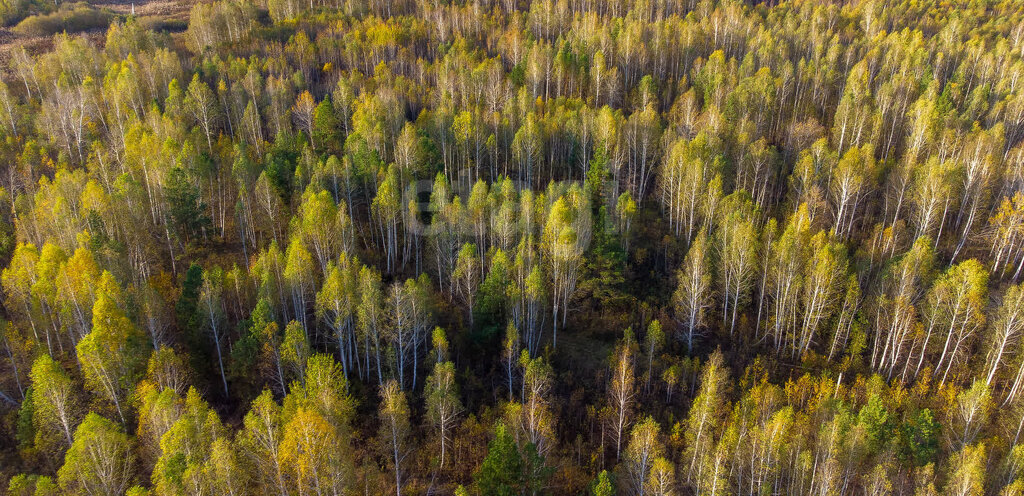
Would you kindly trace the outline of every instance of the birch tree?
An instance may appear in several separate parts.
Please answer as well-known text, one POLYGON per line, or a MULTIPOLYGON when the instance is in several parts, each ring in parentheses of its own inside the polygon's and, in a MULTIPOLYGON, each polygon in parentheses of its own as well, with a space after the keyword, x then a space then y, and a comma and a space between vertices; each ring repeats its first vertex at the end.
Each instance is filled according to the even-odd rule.
POLYGON ((551 285, 553 334, 552 339, 553 346, 557 347, 557 331, 560 324, 563 328, 566 324, 570 300, 575 291, 583 254, 589 244, 591 232, 590 206, 583 191, 574 185, 564 196, 559 198, 551 205, 544 228, 543 241, 550 269, 551 285))
POLYGON ((434 367, 432 374, 428 377, 425 388, 428 417, 436 429, 440 447, 440 458, 437 470, 439 472, 444 470, 448 445, 451 441, 452 431, 455 427, 455 423, 462 410, 462 407, 455 379, 454 365, 450 362, 438 362, 434 367))
POLYGON ((219 103, 216 96, 206 83, 201 80, 197 72, 193 77, 188 86, 184 101, 185 107, 195 123, 201 128, 208 144, 208 152, 213 154, 212 137, 220 117, 219 103))
POLYGON ((512 400, 514 393, 514 375, 521 352, 521 345, 518 330, 512 322, 507 325, 503 343, 504 343, 502 355, 502 359, 506 377, 509 394, 509 401, 512 400))
POLYGON ((803 314, 798 349, 799 353, 806 353, 819 334, 822 324, 830 321, 843 297, 845 277, 848 269, 844 245, 829 239, 822 231, 810 239, 810 257, 804 278, 801 306, 803 314))
POLYGON ((289 495, 285 486, 285 468, 280 457, 280 446, 283 434, 282 430, 281 407, 274 401, 272 393, 265 389, 253 402, 249 411, 243 419, 243 426, 239 434, 239 443, 244 449, 243 451, 254 465, 259 482, 259 487, 264 493, 285 496, 289 495))
POLYGON ((392 164, 387 169, 377 189, 377 193, 372 202, 372 208, 375 216, 387 273, 391 273, 397 268, 398 256, 398 229, 402 208, 402 203, 401 199, 402 191, 396 167, 392 164))
POLYGON ((129 438, 116 424, 94 413, 89 413, 75 431, 75 440, 65 456, 64 463, 57 472, 60 488, 70 494, 100 494, 107 495, 124 494, 134 479, 133 465, 134 461, 129 438))
POLYGON ((356 358, 357 338, 355 331, 355 319, 359 302, 358 290, 360 269, 358 260, 342 254, 336 262, 328 262, 324 280, 315 302, 316 313, 333 331, 337 343, 341 364, 346 377, 356 358))
POLYGON ((37 430, 36 445, 52 436, 66 442, 66 448, 73 444, 73 433, 81 416, 81 405, 77 390, 71 378, 56 361, 44 353, 33 362, 30 377, 32 381, 31 399, 32 403, 33 424, 37 430))
POLYGON ((684 461, 687 465, 687 483, 696 477, 699 481, 706 468, 706 461, 714 448, 714 439, 726 402, 725 395, 728 382, 728 371, 724 367, 722 354, 715 352, 701 370, 698 393, 690 409, 686 420, 684 461))
POLYGON ((676 320, 680 322, 682 339, 687 346, 687 350, 692 351, 694 338, 700 335, 707 322, 706 313, 711 306, 711 285, 712 281, 708 240, 706 230, 702 229, 698 234, 690 248, 677 275, 678 285, 673 295, 673 301, 676 320))
MULTIPOLYGON (((653 496, 673 496, 677 494, 675 490, 676 483, 675 476, 676 468, 667 458, 661 457, 657 457, 653 461, 649 474, 645 483, 645 494, 653 496)), ((714 494, 714 489, 710 492, 714 494)))
POLYGON ((642 496, 649 493, 648 481, 652 473, 656 460, 663 456, 664 448, 660 440, 660 426, 654 419, 648 416, 637 422, 632 428, 629 443, 626 449, 626 465, 630 480, 630 486, 631 494, 642 496))
POLYGON ((874 149, 870 144, 862 147, 850 147, 838 161, 828 185, 833 204, 834 214, 834 229, 839 239, 846 239, 851 233, 862 201, 869 190, 872 176, 875 172, 874 149))
POLYGON ((378 384, 383 385, 382 361, 380 352, 381 340, 380 330, 384 313, 383 302, 384 298, 380 274, 368 267, 362 267, 359 272, 359 291, 360 299, 357 310, 359 330, 364 342, 363 348, 365 365, 368 371, 370 370, 370 354, 372 350, 374 355, 378 384))
POLYGON ((984 310, 986 302, 988 274, 978 261, 971 259, 951 267, 937 279, 929 294, 926 318, 926 333, 920 352, 917 368, 919 372, 926 356, 938 352, 937 360, 934 364, 933 376, 937 377, 941 374, 940 382, 944 383, 952 367, 965 359, 962 355, 976 331, 984 325, 985 319, 984 310), (935 350, 929 348, 932 336, 936 337, 935 350))
POLYGON ((302 237, 305 243, 311 251, 322 274, 326 274, 328 263, 343 254, 350 254, 352 247, 352 222, 344 205, 337 206, 328 191, 324 190, 317 192, 308 189, 303 195, 302 202, 299 209, 302 237))
POLYGON ((352 475, 346 464, 347 450, 337 449, 342 442, 328 421, 318 412, 300 407, 283 428, 280 449, 282 464, 288 474, 290 485, 295 488, 297 494, 342 494, 352 483, 352 475))
POLYGON ((1012 198, 1004 197, 989 220, 990 227, 991 253, 993 258, 992 267, 992 275, 1017 281, 1024 270, 1024 193, 1018 191, 1012 198))
POLYGON ((510 428, 514 427, 517 439, 524 448, 531 446, 537 456, 544 459, 555 446, 557 427, 549 395, 553 385, 553 368, 541 357, 531 359, 525 350, 520 357, 522 384, 519 403, 512 403, 506 407, 505 418, 510 428))
MULTIPOLYGON (((1007 289, 993 319, 990 334, 988 341, 985 361, 987 372, 985 378, 986 385, 991 387, 999 370, 1012 357, 1019 354, 1021 336, 1024 331, 1024 285, 1014 285, 1007 289)), ((1021 377, 1019 372, 1012 382, 1008 396, 1015 396, 1021 377)))
POLYGON ((141 331, 129 320, 116 301, 121 292, 109 271, 103 273, 98 290, 98 296, 93 308, 92 331, 80 340, 76 348, 87 387, 99 396, 110 402, 118 414, 122 422, 126 422, 129 396, 141 374, 145 365, 146 357, 143 352, 145 348, 145 338, 141 331))
POLYGON ((451 279, 454 285, 454 294, 460 298, 465 306, 469 327, 473 326, 473 313, 475 297, 481 278, 481 267, 475 244, 467 243, 462 246, 458 253, 451 279))
POLYGON ((701 216, 702 211, 703 195, 709 182, 724 166, 724 158, 716 153, 716 141, 702 131, 693 140, 679 139, 667 149, 659 176, 660 186, 660 201, 667 217, 670 229, 677 235, 682 235, 686 241, 690 242, 703 224, 707 224, 712 219, 706 219, 701 216))
POLYGON ((791 217, 781 235, 775 242, 768 262, 770 266, 770 280, 767 291, 771 305, 769 309, 768 320, 770 324, 768 329, 777 351, 788 345, 794 356, 799 350, 799 342, 796 335, 799 323, 799 298, 803 291, 803 274, 805 269, 807 244, 810 234, 808 206, 802 205, 791 217))
POLYGON ((935 255, 929 238, 923 237, 916 240, 909 251, 893 263, 887 270, 883 292, 876 302, 876 329, 872 346, 871 363, 880 370, 885 370, 890 378, 899 373, 901 378, 913 372, 913 337, 921 312, 919 305, 932 279, 932 273, 935 255))
POLYGON ((722 285, 721 289, 723 325, 728 322, 730 337, 734 335, 740 306, 746 304, 755 268, 757 229, 754 223, 758 214, 747 194, 734 193, 725 199, 724 214, 717 231, 718 275, 722 285))
POLYGON ((381 422, 380 431, 380 438, 382 442, 382 449, 394 474, 395 490, 398 496, 402 494, 404 472, 401 465, 408 453, 407 438, 409 434, 409 411, 405 396, 395 380, 391 380, 381 386, 381 396, 382 400, 379 413, 381 422))
POLYGON ((307 313, 312 305, 310 300, 316 284, 314 267, 312 257, 299 235, 294 235, 289 242, 284 256, 285 260, 283 275, 283 281, 291 298, 291 304, 295 318, 304 328, 308 327, 307 313))
POLYGON ((967 446, 950 456, 949 462, 952 471, 946 484, 944 492, 952 496, 980 496, 984 493, 985 459, 986 448, 984 442, 971 446, 967 446))
POLYGON ((932 156, 927 161, 916 168, 911 188, 910 199, 914 209, 913 219, 916 229, 915 238, 926 236, 933 237, 937 247, 942 236, 942 229, 953 205, 953 200, 956 194, 957 182, 959 171, 954 163, 949 161, 941 161, 938 157, 932 156))
MULTIPOLYGON (((608 391, 609 397, 609 403, 614 413, 612 426, 612 431, 615 436, 616 458, 620 458, 623 437, 627 432, 632 420, 632 412, 636 393, 634 381, 633 357, 632 344, 627 330, 627 335, 616 354, 608 391)), ((641 474, 641 481, 645 474, 641 474)))
POLYGON ((229 396, 228 384, 226 378, 224 361, 222 350, 224 311, 223 307, 222 288, 223 274, 221 268, 218 267, 204 271, 202 287, 200 293, 200 300, 202 309, 204 326, 212 336, 225 397, 229 396))

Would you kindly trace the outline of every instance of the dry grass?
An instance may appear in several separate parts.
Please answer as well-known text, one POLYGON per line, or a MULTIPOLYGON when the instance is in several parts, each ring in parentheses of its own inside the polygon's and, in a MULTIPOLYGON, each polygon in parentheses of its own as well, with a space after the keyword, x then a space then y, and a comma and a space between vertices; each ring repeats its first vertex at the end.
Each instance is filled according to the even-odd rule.
MULTIPOLYGON (((109 0, 100 2, 90 2, 91 6, 99 10, 107 10, 116 14, 127 16, 131 14, 134 6, 134 13, 142 24, 148 28, 165 30, 175 33, 187 27, 188 17, 192 6, 197 0, 142 0, 134 2, 130 0, 109 0)), ((9 80, 11 52, 15 47, 22 46, 31 54, 42 53, 53 49, 53 36, 24 33, 18 33, 10 28, 0 28, 0 72, 5 80, 9 80)), ((102 46, 105 40, 105 28, 98 28, 77 33, 85 37, 98 46, 102 46)))
POLYGON ((93 3, 98 8, 105 8, 124 15, 130 15, 134 9, 134 14, 140 19, 157 17, 169 20, 187 20, 189 11, 193 3, 186 0, 144 0, 135 2, 122 0, 93 3))

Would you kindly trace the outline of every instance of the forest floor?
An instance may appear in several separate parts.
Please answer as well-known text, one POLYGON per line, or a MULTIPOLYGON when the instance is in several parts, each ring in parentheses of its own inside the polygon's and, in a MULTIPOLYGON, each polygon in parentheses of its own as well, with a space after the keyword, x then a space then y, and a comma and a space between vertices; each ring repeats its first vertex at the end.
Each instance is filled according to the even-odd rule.
POLYGON ((35 54, 47 51, 53 47, 53 36, 44 37, 40 36, 29 37, 17 35, 10 27, 0 27, 0 67, 5 75, 10 71, 9 64, 11 51, 18 46, 24 46, 30 54, 35 54))

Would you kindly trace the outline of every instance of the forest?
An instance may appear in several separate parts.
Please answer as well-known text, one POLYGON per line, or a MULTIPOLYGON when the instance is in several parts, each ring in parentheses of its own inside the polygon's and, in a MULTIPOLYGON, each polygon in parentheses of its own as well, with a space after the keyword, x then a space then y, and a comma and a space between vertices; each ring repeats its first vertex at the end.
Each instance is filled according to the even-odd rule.
MULTIPOLYGON (((185 0, 189 20, 176 28, 104 9, 100 28, 76 32, 69 21, 43 45, 11 41, 0 57, 0 487, 12 496, 244 496, 455 495, 459 496, 1024 495, 1024 1, 1006 0, 185 0)), ((0 4, 2 24, 68 11, 65 4, 25 0, 0 4)))

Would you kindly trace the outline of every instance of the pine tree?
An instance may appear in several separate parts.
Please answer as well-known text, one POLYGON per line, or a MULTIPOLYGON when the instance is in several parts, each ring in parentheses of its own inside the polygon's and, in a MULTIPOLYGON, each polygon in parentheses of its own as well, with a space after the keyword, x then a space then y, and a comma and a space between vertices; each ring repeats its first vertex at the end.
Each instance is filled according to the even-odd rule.
POLYGON ((473 477, 479 493, 497 496, 513 496, 520 493, 524 482, 523 477, 523 461, 514 439, 503 424, 498 424, 495 430, 495 437, 489 442, 486 456, 473 477))

